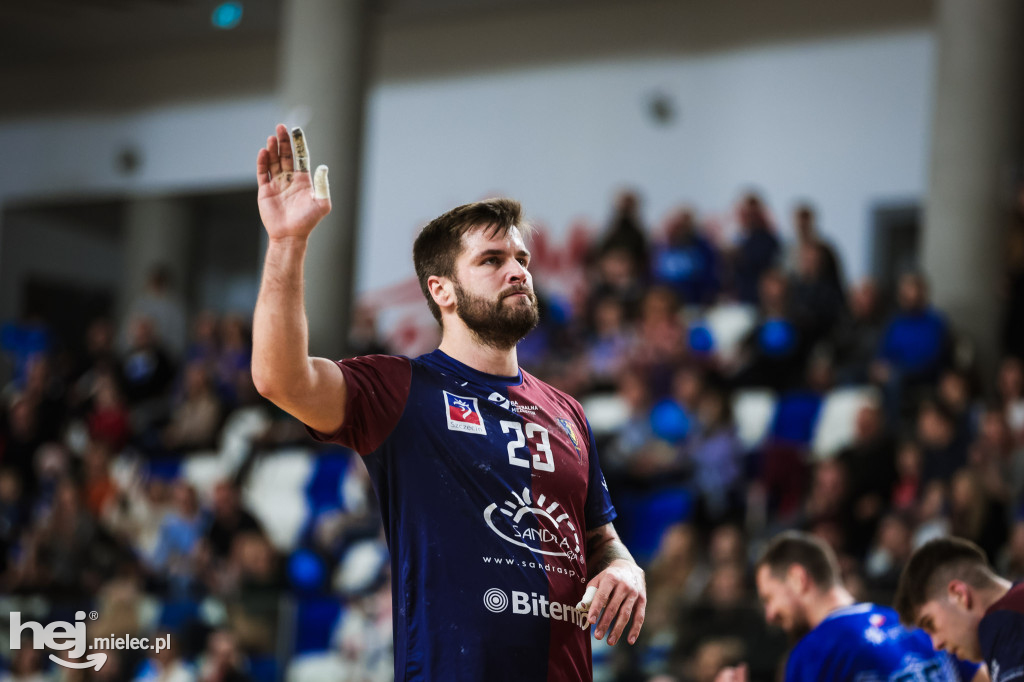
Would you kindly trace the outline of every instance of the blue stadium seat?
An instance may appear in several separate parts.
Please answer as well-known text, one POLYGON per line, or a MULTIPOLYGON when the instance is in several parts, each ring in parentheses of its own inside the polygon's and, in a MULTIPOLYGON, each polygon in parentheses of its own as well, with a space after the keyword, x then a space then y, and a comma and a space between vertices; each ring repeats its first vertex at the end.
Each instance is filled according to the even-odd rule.
POLYGON ((823 400, 821 396, 815 393, 804 391, 794 391, 781 396, 778 402, 770 432, 770 438, 776 441, 792 445, 807 446, 812 442, 816 423, 821 409, 823 400))
POLYGON ((306 495, 312 517, 326 511, 342 507, 341 489, 349 464, 350 456, 343 451, 333 449, 328 451, 320 452, 314 457, 314 469, 306 488, 306 495))
POLYGON ((295 615, 295 636, 293 652, 295 656, 310 653, 329 650, 334 631, 343 613, 343 607, 341 601, 334 597, 317 598, 301 599, 297 601, 295 615))
POLYGON ((177 480, 181 475, 182 463, 182 458, 154 458, 147 461, 147 465, 149 476, 153 478, 169 481, 177 480))
POLYGON ((254 682, 277 682, 278 678, 278 662, 273 656, 250 656, 249 659, 248 671, 250 679, 254 682))
POLYGON ((642 564, 647 563, 657 550, 666 529, 673 524, 688 520, 693 514, 694 501, 691 491, 684 487, 673 487, 652 491, 619 493, 615 501, 619 517, 615 526, 636 560, 642 564))
POLYGON ((189 600, 163 602, 157 624, 160 628, 176 632, 184 632, 190 624, 200 619, 200 602, 189 600))

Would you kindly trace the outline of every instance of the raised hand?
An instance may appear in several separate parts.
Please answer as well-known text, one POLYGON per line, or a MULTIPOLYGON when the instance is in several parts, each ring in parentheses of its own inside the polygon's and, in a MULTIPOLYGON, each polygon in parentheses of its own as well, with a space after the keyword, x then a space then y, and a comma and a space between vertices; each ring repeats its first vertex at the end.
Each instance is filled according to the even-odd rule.
POLYGON ((292 131, 295 141, 294 149, 287 129, 282 123, 276 126, 276 136, 268 137, 266 147, 260 150, 257 157, 258 203, 261 218, 271 240, 308 237, 317 224, 331 211, 331 205, 327 180, 327 167, 322 165, 317 168, 315 178, 311 178, 309 171, 309 158, 302 129, 296 128, 292 131))

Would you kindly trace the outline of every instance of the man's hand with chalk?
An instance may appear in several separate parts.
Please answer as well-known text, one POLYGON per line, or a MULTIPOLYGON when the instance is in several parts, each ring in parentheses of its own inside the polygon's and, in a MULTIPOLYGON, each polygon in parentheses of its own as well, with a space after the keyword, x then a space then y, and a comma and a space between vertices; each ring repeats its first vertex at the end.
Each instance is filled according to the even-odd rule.
POLYGON ((607 644, 612 645, 617 643, 632 619, 632 625, 627 634, 627 642, 634 644, 644 622, 647 597, 644 573, 628 553, 611 524, 607 524, 588 533, 588 562, 599 571, 590 581, 581 600, 576 607, 577 611, 587 615, 589 623, 595 625, 595 635, 599 640, 607 634, 607 644))
POLYGON ((257 159, 258 187, 258 203, 261 217, 271 240, 306 239, 314 228, 331 210, 326 166, 322 165, 316 169, 315 177, 311 178, 309 170, 309 155, 302 130, 296 127, 290 135, 283 123, 276 126, 276 135, 268 137, 266 147, 259 151, 257 159))

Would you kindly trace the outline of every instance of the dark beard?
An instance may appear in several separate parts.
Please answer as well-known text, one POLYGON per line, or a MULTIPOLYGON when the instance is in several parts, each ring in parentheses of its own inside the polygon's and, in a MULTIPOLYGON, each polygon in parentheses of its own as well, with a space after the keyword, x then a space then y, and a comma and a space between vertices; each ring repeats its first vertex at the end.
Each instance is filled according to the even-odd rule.
POLYGON ((485 345, 501 350, 510 350, 539 323, 538 303, 535 294, 524 287, 511 287, 502 291, 496 300, 492 301, 469 294, 456 279, 454 283, 456 298, 456 313, 478 340, 485 345), (529 299, 529 305, 524 305, 517 301, 512 304, 504 303, 505 298, 514 293, 525 293, 529 299))
POLYGON ((798 620, 786 634, 790 644, 794 645, 810 632, 811 629, 809 623, 805 620, 798 620))

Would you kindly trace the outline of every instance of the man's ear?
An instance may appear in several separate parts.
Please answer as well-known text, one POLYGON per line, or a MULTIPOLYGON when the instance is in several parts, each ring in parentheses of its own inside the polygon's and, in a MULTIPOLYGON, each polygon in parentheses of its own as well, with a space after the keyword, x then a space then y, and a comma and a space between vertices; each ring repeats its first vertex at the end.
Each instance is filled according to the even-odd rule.
POLYGON ((427 282, 427 289, 436 304, 442 309, 455 305, 455 296, 453 284, 449 278, 438 276, 429 276, 427 282))
POLYGON ((810 585, 810 580, 805 568, 799 564, 794 563, 789 566, 786 572, 785 582, 796 594, 802 594, 807 591, 810 585))
POLYGON ((947 593, 950 601, 959 605, 965 610, 970 610, 974 603, 974 596, 972 588, 964 581, 957 579, 949 580, 947 587, 947 593))

